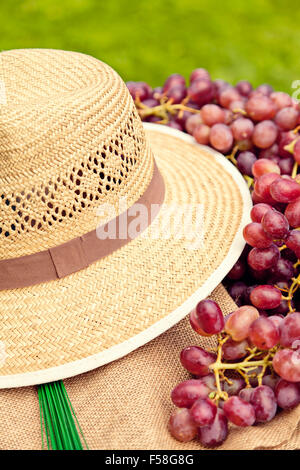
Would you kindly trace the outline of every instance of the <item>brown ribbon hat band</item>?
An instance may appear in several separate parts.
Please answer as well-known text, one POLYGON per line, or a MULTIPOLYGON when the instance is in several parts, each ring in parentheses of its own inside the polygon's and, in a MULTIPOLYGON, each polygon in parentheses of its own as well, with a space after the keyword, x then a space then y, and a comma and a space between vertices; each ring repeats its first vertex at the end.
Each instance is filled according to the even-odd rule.
POLYGON ((0 290, 21 288, 62 278, 87 267, 91 264, 107 256, 128 243, 135 237, 129 234, 128 229, 130 223, 135 219, 136 215, 131 215, 133 207, 138 204, 142 204, 148 211, 148 218, 147 222, 136 235, 137 236, 149 226, 157 215, 164 199, 165 191, 165 187, 163 179, 154 160, 154 168, 152 178, 146 190, 131 208, 105 224, 101 228, 104 233, 109 223, 114 222, 116 229, 116 233, 120 233, 119 230, 122 224, 122 220, 126 219, 126 231, 125 236, 113 238, 108 238, 102 239, 98 238, 96 229, 79 237, 73 239, 56 247, 29 255, 4 260, 0 260, 0 290), (156 210, 148 210, 153 206, 156 210))

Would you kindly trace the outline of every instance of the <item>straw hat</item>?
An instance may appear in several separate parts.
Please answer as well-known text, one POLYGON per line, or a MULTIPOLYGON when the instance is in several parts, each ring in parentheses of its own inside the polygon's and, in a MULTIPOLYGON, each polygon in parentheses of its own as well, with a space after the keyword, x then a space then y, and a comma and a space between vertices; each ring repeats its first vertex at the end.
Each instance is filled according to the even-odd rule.
POLYGON ((15 50, 0 53, 0 369, 0 388, 15 387, 57 380, 87 371, 121 357, 155 337, 187 315, 197 302, 208 295, 224 277, 238 258, 244 245, 241 232, 246 222, 251 204, 247 187, 241 175, 224 157, 208 148, 198 145, 187 135, 163 126, 142 124, 124 82, 109 66, 91 57, 77 53, 51 50, 15 50), (186 222, 187 234, 182 233, 182 222, 169 225, 170 207, 186 215, 192 207, 191 218, 186 222), (128 225, 122 237, 120 233, 125 219, 133 231, 131 236, 128 225))

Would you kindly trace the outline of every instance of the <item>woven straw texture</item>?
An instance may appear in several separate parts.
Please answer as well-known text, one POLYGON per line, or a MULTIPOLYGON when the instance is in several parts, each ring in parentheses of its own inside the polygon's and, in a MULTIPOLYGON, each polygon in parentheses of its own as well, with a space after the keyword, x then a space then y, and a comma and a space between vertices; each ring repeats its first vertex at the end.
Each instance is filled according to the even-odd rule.
MULTIPOLYGON (((28 288, 0 292, 1 317, 0 322, 0 339, 5 345, 7 358, 0 370, 1 375, 5 375, 30 372, 57 366, 88 357, 106 350, 131 338, 170 314, 196 291, 220 265, 228 253, 243 216, 243 203, 238 185, 233 178, 208 151, 177 138, 160 133, 159 130, 146 133, 159 168, 164 178, 166 189, 165 204, 158 218, 158 222, 164 231, 164 207, 174 204, 202 204, 204 208, 204 246, 194 251, 186 247, 186 241, 175 237, 154 239, 148 236, 152 225, 139 237, 108 257, 103 259, 84 270, 57 281, 42 284, 28 288)), ((206 296, 214 286, 207 290, 206 296)))
MULTIPOLYGON (((173 407, 170 400, 170 391, 180 381, 188 377, 179 362, 179 352, 185 346, 195 344, 209 345, 210 340, 199 337, 190 327, 186 318, 156 339, 122 359, 88 373, 65 381, 66 386, 88 443, 91 449, 141 449, 204 450, 196 440, 190 443, 179 443, 170 436, 167 430, 167 422, 173 407)), ((41 445, 38 400, 36 390, 33 386, 25 388, 0 391, 0 449, 40 449, 41 445)), ((292 411, 282 412, 269 423, 247 428, 232 428, 228 440, 219 448, 223 450, 272 449, 293 450, 300 449, 300 406, 292 411)), ((224 314, 228 314, 237 307, 220 284, 210 297, 221 304, 224 314)))

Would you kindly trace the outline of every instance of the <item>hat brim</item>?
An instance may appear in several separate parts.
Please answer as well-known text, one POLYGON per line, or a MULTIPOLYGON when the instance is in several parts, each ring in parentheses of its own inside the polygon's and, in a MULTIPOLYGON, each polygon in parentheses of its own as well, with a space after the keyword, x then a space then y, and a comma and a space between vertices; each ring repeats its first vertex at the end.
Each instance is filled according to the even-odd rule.
MULTIPOLYGON (((249 222, 249 214, 252 204, 250 194, 242 175, 225 157, 209 148, 196 144, 192 137, 168 127, 155 124, 145 124, 146 134, 165 182, 166 192, 164 207, 202 204, 204 211, 204 232, 203 245, 195 249, 188 248, 187 240, 173 236, 156 238, 150 236, 151 225, 143 234, 109 256, 66 278, 26 288, 0 292, 0 339, 5 359, 0 369, 0 388, 27 386, 62 379, 86 372, 120 358, 148 342, 174 325, 189 313, 201 299, 206 298, 223 279, 241 254, 244 246, 242 231, 245 224, 249 222)), ((164 210, 157 217, 163 219, 164 210)))

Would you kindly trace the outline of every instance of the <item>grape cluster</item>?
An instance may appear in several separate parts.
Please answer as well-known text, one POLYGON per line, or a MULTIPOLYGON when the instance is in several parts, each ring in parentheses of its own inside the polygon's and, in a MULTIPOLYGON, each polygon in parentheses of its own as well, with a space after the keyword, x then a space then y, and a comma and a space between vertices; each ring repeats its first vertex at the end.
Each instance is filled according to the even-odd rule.
MULTIPOLYGON (((260 314, 259 310, 251 305, 245 305, 228 315, 225 320, 218 304, 211 300, 202 300, 190 314, 190 324, 197 333, 203 336, 217 335, 218 345, 215 349, 208 351, 196 345, 190 346, 182 350, 180 357, 181 365, 195 377, 178 384, 171 393, 171 399, 177 408, 172 414, 169 420, 169 431, 178 441, 187 442, 197 437, 203 445, 210 447, 220 445, 228 436, 228 421, 236 426, 244 427, 272 420, 279 409, 290 409, 300 404, 300 340, 300 312, 294 312, 283 318, 278 315, 267 316, 260 314)), ((254 303, 266 295, 257 287, 251 293, 254 303)))
POLYGON ((224 154, 242 173, 249 187, 254 205, 250 214, 252 222, 245 227, 243 233, 246 245, 242 254, 224 280, 224 284, 239 308, 224 320, 220 307, 210 300, 200 302, 190 315, 190 323, 194 330, 202 336, 217 335, 218 345, 216 351, 206 351, 198 346, 186 347, 181 354, 181 364, 195 377, 178 385, 172 392, 172 401, 178 408, 170 417, 169 428, 172 435, 183 442, 198 436, 202 444, 209 446, 219 445, 225 440, 228 432, 228 420, 238 427, 271 420, 279 409, 291 408, 300 403, 300 174, 297 169, 300 162, 300 106, 287 93, 273 91, 270 85, 265 84, 253 89, 249 81, 241 81, 233 86, 222 80, 212 80, 206 69, 196 69, 191 73, 189 87, 181 74, 170 75, 162 87, 152 89, 145 82, 131 82, 127 84, 142 120, 166 125, 191 134, 199 144, 208 145, 224 154))

